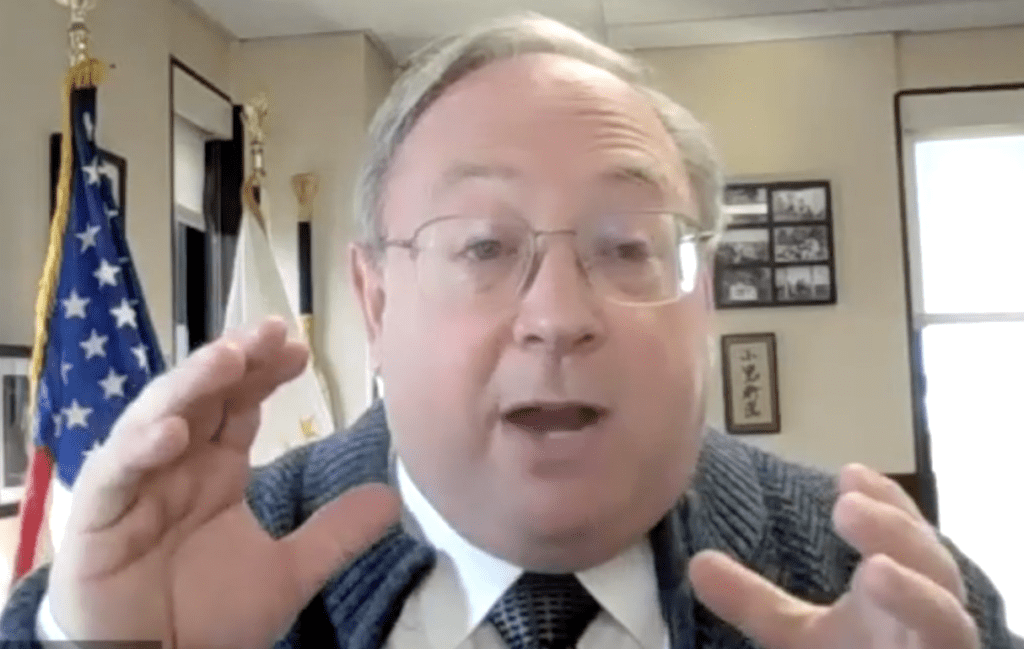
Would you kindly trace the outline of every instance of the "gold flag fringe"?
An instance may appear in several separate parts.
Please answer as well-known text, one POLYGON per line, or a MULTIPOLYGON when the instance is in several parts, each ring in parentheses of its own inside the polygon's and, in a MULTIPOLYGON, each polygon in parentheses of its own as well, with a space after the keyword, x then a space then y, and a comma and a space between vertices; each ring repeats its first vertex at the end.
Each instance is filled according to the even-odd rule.
POLYGON ((55 207, 50 226, 48 246, 35 307, 35 335, 30 370, 30 392, 29 413, 34 423, 36 414, 39 378, 45 361, 45 352, 48 339, 48 319, 59 280, 62 255, 63 238, 66 229, 71 199, 72 166, 74 159, 74 146, 72 130, 71 98, 73 91, 100 86, 106 77, 107 65, 98 60, 90 58, 76 64, 69 69, 64 79, 62 102, 63 118, 59 175, 56 191, 55 207))

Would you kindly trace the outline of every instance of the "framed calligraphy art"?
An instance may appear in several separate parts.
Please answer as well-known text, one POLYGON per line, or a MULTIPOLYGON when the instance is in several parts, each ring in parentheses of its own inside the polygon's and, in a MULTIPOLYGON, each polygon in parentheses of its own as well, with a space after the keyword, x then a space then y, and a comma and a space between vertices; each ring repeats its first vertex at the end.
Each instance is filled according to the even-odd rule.
POLYGON ((726 335, 722 337, 722 363, 726 428, 732 434, 757 434, 778 433, 781 429, 779 406, 776 342, 775 334, 771 333, 726 335))

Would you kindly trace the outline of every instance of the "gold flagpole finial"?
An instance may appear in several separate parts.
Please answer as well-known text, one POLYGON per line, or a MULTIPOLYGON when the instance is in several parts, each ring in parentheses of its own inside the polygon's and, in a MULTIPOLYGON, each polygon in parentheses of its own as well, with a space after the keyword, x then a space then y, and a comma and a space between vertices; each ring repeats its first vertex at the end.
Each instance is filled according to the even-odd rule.
POLYGON ((260 198, 255 191, 261 187, 266 176, 264 156, 264 147, 266 135, 266 120, 269 110, 269 103, 265 93, 261 93, 245 104, 242 109, 242 118, 249 135, 249 141, 251 161, 251 172, 244 184, 242 194, 243 202, 249 209, 262 229, 267 232, 267 226, 265 218, 260 206, 260 198))
POLYGON ((269 103, 265 94, 261 93, 243 106, 243 119, 249 133, 249 141, 253 172, 261 179, 265 176, 264 155, 264 147, 266 135, 266 120, 269 110, 269 103))
POLYGON ((293 175, 291 179, 292 181, 292 187, 299 205, 299 221, 310 221, 314 212, 313 208, 319 189, 319 179, 318 175, 312 172, 306 172, 293 175))
POLYGON ((70 23, 68 31, 69 55, 70 66, 74 66, 89 59, 89 43, 90 33, 86 23, 87 13, 96 7, 96 0, 55 0, 59 5, 70 8, 70 23))

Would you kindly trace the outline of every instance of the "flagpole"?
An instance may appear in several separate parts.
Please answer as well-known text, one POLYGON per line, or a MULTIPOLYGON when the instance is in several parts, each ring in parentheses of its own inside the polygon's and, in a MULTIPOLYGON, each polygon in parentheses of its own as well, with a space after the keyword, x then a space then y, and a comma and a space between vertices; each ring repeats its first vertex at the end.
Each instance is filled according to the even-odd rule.
MULTIPOLYGON (((63 238, 67 225, 71 199, 72 166, 74 161, 72 125, 72 96, 75 91, 99 86, 105 77, 106 65, 89 54, 90 32, 86 23, 87 13, 95 8, 96 0, 56 0, 57 4, 69 8, 68 49, 69 67, 64 80, 62 92, 62 118, 60 163, 54 212, 51 221, 47 250, 34 309, 35 332, 29 378, 29 410, 32 431, 36 429, 37 422, 39 385, 48 339, 48 326, 59 278, 63 248, 63 238)), ((31 460, 24 495, 19 514, 19 540, 14 562, 11 587, 32 569, 36 558, 37 543, 46 509, 46 499, 55 461, 45 446, 36 446, 31 460)))
POLYGON ((313 214, 313 207, 319 188, 319 178, 315 173, 308 172, 292 175, 292 188, 299 205, 299 210, 297 219, 298 239, 299 293, 299 310, 302 323, 307 339, 311 342, 313 337, 313 315, 312 252, 311 222, 313 214))

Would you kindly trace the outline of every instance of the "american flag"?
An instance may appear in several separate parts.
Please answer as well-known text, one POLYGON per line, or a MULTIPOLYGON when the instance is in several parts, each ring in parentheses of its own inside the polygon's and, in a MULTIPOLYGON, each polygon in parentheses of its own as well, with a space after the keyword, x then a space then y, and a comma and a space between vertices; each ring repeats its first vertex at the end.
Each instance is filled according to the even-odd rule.
MULTIPOLYGON (((38 453, 43 452, 56 471, 54 503, 60 498, 56 491, 71 490, 86 457, 104 441, 117 418, 153 376, 164 370, 164 363, 127 245, 123 208, 114 192, 115 169, 103 161, 96 144, 96 88, 75 90, 71 97, 74 158, 72 170, 70 211, 63 236, 59 280, 49 314, 45 361, 38 380, 35 437, 38 453)), ((30 483, 41 472, 32 470, 22 521, 21 544, 35 543, 39 535, 47 486, 30 483)), ((63 520, 51 520, 54 548, 59 542, 63 520)))

